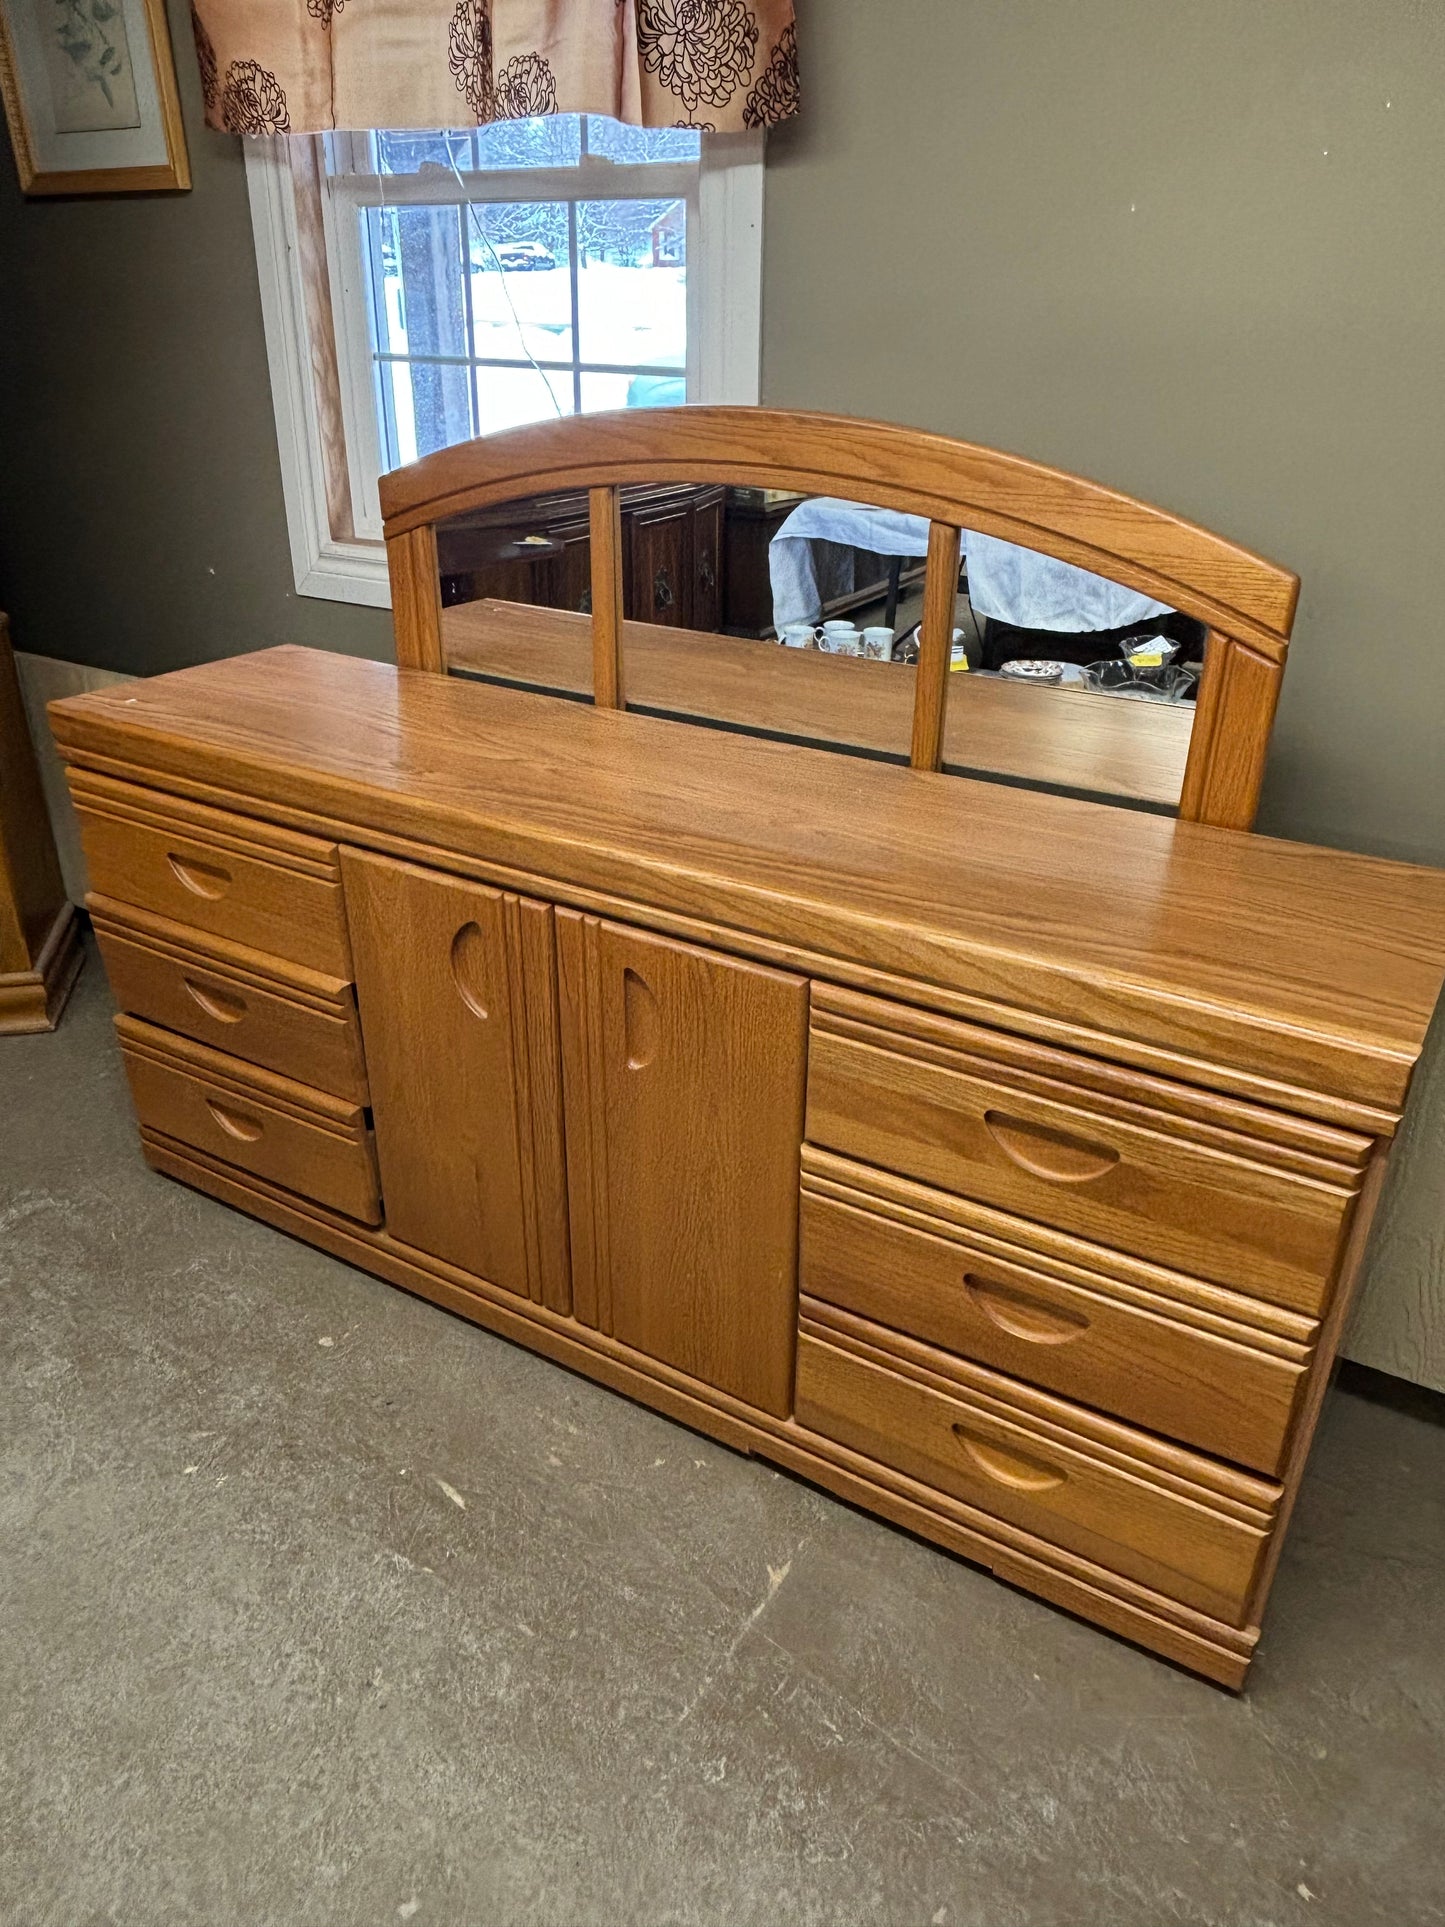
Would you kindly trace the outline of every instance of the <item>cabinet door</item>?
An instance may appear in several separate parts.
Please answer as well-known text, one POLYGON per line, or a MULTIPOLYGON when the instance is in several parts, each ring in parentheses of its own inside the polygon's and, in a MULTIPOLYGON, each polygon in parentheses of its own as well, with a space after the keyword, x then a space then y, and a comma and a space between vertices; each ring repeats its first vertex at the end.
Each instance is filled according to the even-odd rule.
POLYGON ((691 626, 700 631, 715 632, 721 630, 723 602, 722 569, 724 490, 720 489, 700 491, 695 501, 693 535, 693 602, 691 626))
POLYGON ((557 912, 575 1315, 632 1347, 781 1418, 790 1412, 795 1338, 798 1191, 806 1044, 807 986, 803 979, 564 911, 557 912))
POLYGON ((589 525, 585 522, 554 528, 548 532, 562 545, 562 554, 553 564, 551 606, 582 612, 591 612, 590 534, 589 525))
POLYGON ((632 606, 626 612, 629 619, 669 626, 692 626, 692 508, 685 500, 672 506, 629 511, 628 541, 632 606))
POLYGON ((550 907, 394 860, 343 850, 342 865, 387 1230, 396 1239, 555 1310, 570 1309, 554 934, 550 907))

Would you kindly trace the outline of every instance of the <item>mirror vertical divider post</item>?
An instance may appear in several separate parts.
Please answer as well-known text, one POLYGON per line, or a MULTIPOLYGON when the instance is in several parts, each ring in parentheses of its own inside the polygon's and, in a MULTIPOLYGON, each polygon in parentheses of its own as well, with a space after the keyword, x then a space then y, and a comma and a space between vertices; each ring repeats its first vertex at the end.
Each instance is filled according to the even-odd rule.
POLYGON ((623 583, 620 496, 616 485, 589 489, 590 556, 592 601, 593 690, 595 706, 618 709, 626 708, 623 656, 623 583))
POLYGON ((934 521, 930 523, 912 726, 910 762, 913 768, 937 771, 941 767, 945 715, 961 551, 960 529, 934 521))
POLYGON ((435 524, 428 522, 402 533, 385 538, 391 590, 397 667, 443 674, 446 668, 441 632, 441 589, 435 524))
POLYGON ((1287 640, 1281 637, 1269 654, 1212 628, 1207 633, 1204 668, 1197 695, 1195 719, 1177 813, 1182 821, 1202 821, 1233 829, 1252 829, 1262 789, 1266 757, 1282 680, 1287 640))

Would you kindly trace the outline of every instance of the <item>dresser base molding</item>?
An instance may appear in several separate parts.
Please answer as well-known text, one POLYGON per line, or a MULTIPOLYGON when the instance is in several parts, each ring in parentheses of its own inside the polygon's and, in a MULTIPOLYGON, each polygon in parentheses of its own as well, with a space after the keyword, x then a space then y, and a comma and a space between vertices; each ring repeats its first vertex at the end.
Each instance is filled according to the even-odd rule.
POLYGON ((55 1029, 83 963, 84 953, 80 940, 80 926, 74 907, 66 901, 57 912, 36 959, 34 970, 0 974, 0 1035, 46 1032, 55 1029))
POLYGON ((567 1367, 748 1455, 764 1458, 853 1504, 983 1567, 993 1575, 1232 1690, 1242 1689, 1260 1632, 1256 1624, 1237 1630, 956 1502, 787 1420, 775 1419, 549 1309, 486 1282, 235 1168, 155 1131, 142 1130, 142 1145, 151 1168, 567 1367))

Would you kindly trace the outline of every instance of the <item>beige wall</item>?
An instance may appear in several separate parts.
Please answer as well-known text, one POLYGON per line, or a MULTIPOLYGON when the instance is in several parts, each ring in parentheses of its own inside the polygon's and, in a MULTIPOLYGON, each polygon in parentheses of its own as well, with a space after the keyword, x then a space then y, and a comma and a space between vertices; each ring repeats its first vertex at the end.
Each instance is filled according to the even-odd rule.
MULTIPOLYGON (((807 111, 770 143, 765 264, 764 400, 895 418, 1014 448, 1151 497, 1289 563, 1305 583, 1262 814, 1267 831, 1445 863, 1445 625, 1437 566, 1445 488, 1445 8, 1422 0, 798 0, 807 111)), ((201 130, 183 7, 172 6, 197 190, 189 197, 28 206, 0 180, 0 438, 0 599, 11 607, 18 649, 141 672, 286 639, 384 654, 387 617, 294 597, 290 576, 239 144, 201 130)), ((1445 1385, 1445 1073, 1436 1073, 1388 1203, 1357 1346, 1369 1359, 1445 1385)))

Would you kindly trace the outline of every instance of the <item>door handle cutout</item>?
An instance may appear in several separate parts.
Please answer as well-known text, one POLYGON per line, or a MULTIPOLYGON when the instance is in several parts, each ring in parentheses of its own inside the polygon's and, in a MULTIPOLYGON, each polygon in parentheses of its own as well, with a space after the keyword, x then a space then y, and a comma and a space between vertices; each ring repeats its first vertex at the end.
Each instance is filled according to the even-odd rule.
POLYGON ((232 883, 231 873, 221 866, 182 857, 173 852, 167 852, 167 861, 173 873, 184 888, 194 895, 213 900, 221 898, 232 883))
POLYGON ((650 1065, 657 1053, 660 1029, 660 1017, 656 997, 644 980, 634 969, 626 967, 623 974, 625 1044, 627 1068, 638 1071, 650 1065))
POLYGON ((205 1098, 207 1108, 220 1129, 236 1140, 244 1142, 254 1142, 262 1136, 263 1127, 260 1122, 213 1099, 205 1098))
POLYGON ((1026 1342, 1047 1345, 1067 1344, 1080 1337, 1088 1329, 1089 1321, 1085 1316, 1055 1308, 1027 1294, 970 1273, 964 1273, 963 1282, 970 1299, 988 1319, 1002 1330, 1026 1342))
POLYGON ((984 1125, 1001 1150, 1019 1167, 1051 1182, 1084 1183, 1100 1178, 1117 1165, 1121 1154, 1110 1146, 1096 1144, 1054 1128, 1017 1118, 994 1109, 984 1112, 984 1125))
POLYGON ((484 1020, 488 1019, 489 1011, 486 999, 486 941, 480 926, 474 921, 469 921, 456 932, 451 945, 451 969, 454 982, 463 1000, 476 1016, 484 1020))
POLYGON ((998 1448, 973 1434, 961 1422, 954 1422, 951 1428, 955 1437, 977 1469, 992 1482, 1019 1491, 1041 1492, 1063 1485, 1066 1475, 1033 1459, 998 1448))
POLYGON ((247 1012, 246 1000, 234 993, 200 984, 188 977, 183 979, 185 989, 198 1007, 213 1020, 228 1024, 239 1022, 247 1012))

